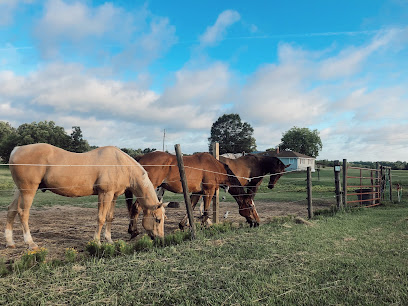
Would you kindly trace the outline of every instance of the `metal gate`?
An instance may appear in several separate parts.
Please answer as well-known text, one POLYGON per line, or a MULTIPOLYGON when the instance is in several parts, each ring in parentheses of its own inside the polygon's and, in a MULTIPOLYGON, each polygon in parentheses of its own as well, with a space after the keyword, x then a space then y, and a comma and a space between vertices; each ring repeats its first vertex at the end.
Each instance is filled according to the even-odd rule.
POLYGON ((381 200, 383 180, 382 170, 377 168, 377 169, 364 168, 347 166, 347 161, 343 167, 343 190, 344 202, 346 207, 355 206, 360 206, 369 207, 379 205, 381 200))

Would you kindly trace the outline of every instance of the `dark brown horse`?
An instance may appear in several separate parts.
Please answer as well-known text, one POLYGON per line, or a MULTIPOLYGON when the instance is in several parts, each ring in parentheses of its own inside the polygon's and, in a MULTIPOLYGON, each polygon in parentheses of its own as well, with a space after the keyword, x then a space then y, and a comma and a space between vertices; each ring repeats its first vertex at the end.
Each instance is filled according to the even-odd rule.
MULTIPOLYGON (((259 218, 252 197, 245 192, 245 190, 228 166, 220 162, 208 153, 198 153, 191 156, 184 156, 183 159, 189 192, 192 193, 191 198, 192 208, 194 208, 202 195, 204 202, 204 208, 203 223, 208 220, 208 211, 210 207, 210 203, 216 189, 220 187, 228 187, 228 192, 232 195, 239 205, 239 212, 241 216, 245 217, 250 226, 259 226, 259 218)), ((147 172, 152 183, 155 188, 160 187, 175 193, 183 193, 176 156, 168 153, 156 151, 142 156, 136 159, 144 168, 147 172)), ((136 223, 139 213, 137 201, 133 204, 132 198, 132 194, 126 194, 127 202, 130 215, 129 233, 134 237, 138 234, 136 223)), ((185 226, 187 219, 186 216, 179 224, 181 228, 185 226)))
POLYGON ((279 158, 266 154, 247 154, 236 159, 232 159, 220 156, 220 161, 228 166, 232 170, 239 180, 242 186, 246 187, 249 193, 254 197, 265 175, 270 174, 270 179, 268 184, 268 188, 272 189, 282 175, 286 168, 291 165, 285 165, 279 158))

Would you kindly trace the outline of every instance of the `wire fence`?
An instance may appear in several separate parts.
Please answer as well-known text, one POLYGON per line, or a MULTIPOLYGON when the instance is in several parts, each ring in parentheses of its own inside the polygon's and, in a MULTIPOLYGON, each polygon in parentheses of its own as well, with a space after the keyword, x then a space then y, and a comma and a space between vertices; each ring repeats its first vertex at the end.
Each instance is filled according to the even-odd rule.
MULTIPOLYGON (((233 176, 238 179, 244 179, 250 182, 255 179, 263 179, 271 176, 282 175, 287 175, 291 173, 296 173, 300 172, 295 170, 253 177, 246 177, 223 173, 195 167, 185 166, 185 168, 194 171, 201 171, 208 172, 219 175, 233 176)), ((55 164, 51 165, 47 164, 15 164, 12 166, 34 166, 41 167, 45 166, 50 167, 80 167, 83 169, 86 167, 123 167, 136 166, 134 165, 65 165, 55 164)), ((84 186, 76 184, 73 185, 54 187, 36 188, 40 191, 45 191, 58 192, 58 190, 80 188, 84 186)), ((287 191, 277 191, 271 190, 265 191, 258 191, 256 196, 262 198, 267 198, 272 194, 287 193, 287 191)), ((55 200, 54 203, 61 205, 70 205, 70 199, 61 198, 61 200, 55 200)), ((15 187, 10 188, 4 188, 0 189, 0 194, 4 194, 8 193, 11 194, 15 191, 15 187)), ((177 165, 145 165, 145 167, 177 167, 177 165)), ((87 202, 82 201, 82 205, 87 205, 98 204, 98 201, 93 201, 87 202)), ((90 173, 82 172, 77 176, 82 178, 87 175, 94 175, 90 173)), ((174 180, 166 180, 166 183, 180 182, 179 178, 174 180)), ((302 182, 305 179, 296 177, 291 180, 302 182)), ((292 200, 291 203, 298 203, 307 199, 302 199, 300 200, 292 200)), ((103 185, 94 183, 91 187, 97 188, 103 185)), ((206 196, 200 193, 189 193, 192 195, 206 196)), ((237 196, 248 195, 244 192, 234 195, 237 196)), ((229 187, 243 187, 240 185, 232 185, 229 187)), ((76 177, 69 176, 70 179, 74 181, 76 177)), ((3 164, 1 166, 7 167, 11 164, 3 164)), ((126 201, 126 198, 120 198, 120 201, 126 201)), ((330 198, 332 197, 321 197, 318 199, 330 198)), ((189 177, 188 180, 194 180, 194 178, 189 177)), ((204 185, 209 183, 204 182, 200 182, 204 185)), ((133 199, 140 199, 140 197, 136 197, 133 199)), ((62 175, 62 177, 68 177, 68 175, 66 176, 62 175)), ((246 210, 251 208, 242 208, 246 210)), ((4 207, 4 203, 0 206, 4 207)))

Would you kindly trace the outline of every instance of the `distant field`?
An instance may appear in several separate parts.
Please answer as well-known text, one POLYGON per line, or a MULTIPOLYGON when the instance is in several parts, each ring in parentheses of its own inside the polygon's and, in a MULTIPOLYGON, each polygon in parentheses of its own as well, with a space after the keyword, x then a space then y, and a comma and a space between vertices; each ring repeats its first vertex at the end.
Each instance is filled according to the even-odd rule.
MULTIPOLYGON (((274 189, 268 189, 267 184, 269 177, 265 178, 257 193, 255 200, 278 202, 290 202, 306 200, 306 172, 293 172, 282 176, 276 185, 274 189)), ((313 197, 313 201, 326 201, 335 203, 334 190, 334 173, 331 167, 321 168, 319 179, 317 172, 312 173, 313 197)), ((56 195, 49 192, 39 192, 36 196, 34 205, 38 207, 54 205, 68 205, 88 207, 95 207, 97 200, 95 196, 79 198, 67 198, 56 195)), ((9 204, 12 198, 14 184, 11 177, 10 172, 6 166, 0 165, 0 209, 6 208, 9 204)), ((408 171, 402 170, 392 170, 392 181, 393 185, 399 183, 403 186, 403 190, 408 190, 408 171)), ((175 194, 167 191, 164 196, 164 201, 183 201, 183 194, 175 194)), ((220 195, 225 197, 225 201, 232 202, 234 201, 232 197, 221 190, 220 195)), ((123 195, 118 201, 118 207, 126 207, 123 195)), ((350 170, 349 176, 359 175, 359 170, 350 170)), ((396 189, 394 187, 393 192, 393 199, 397 197, 396 189)))

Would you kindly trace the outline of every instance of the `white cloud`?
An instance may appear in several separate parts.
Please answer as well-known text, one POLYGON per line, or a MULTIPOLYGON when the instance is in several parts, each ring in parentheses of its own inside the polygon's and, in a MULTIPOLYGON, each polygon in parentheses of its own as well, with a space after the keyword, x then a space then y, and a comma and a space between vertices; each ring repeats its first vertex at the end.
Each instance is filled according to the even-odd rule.
POLYGON ((21 3, 26 4, 32 3, 35 0, 0 0, 0 27, 2 26, 6 26, 12 23, 14 18, 14 16, 18 8, 18 7, 21 3))
POLYGON ((288 124, 295 123, 299 125, 308 125, 315 121, 317 117, 326 111, 327 98, 321 95, 319 90, 310 88, 309 80, 306 79, 300 67, 290 64, 285 64, 281 65, 268 65, 261 68, 252 76, 244 87, 242 91, 240 100, 236 108, 240 112, 245 113, 245 117, 251 121, 261 124, 288 124))
POLYGON ((205 32, 200 38, 200 43, 205 46, 210 46, 214 45, 223 39, 226 33, 226 29, 241 19, 240 15, 237 11, 231 10, 226 10, 221 13, 218 17, 214 25, 207 27, 205 32))
POLYGON ((175 33, 175 27, 171 25, 169 19, 157 16, 148 11, 147 6, 141 7, 137 11, 128 12, 108 2, 98 6, 91 7, 82 2, 68 2, 61 0, 49 0, 44 7, 45 13, 38 21, 35 27, 34 33, 39 42, 39 46, 43 56, 47 59, 63 58, 78 54, 82 57, 91 56, 91 62, 98 61, 106 65, 115 65, 114 69, 126 69, 146 67, 154 60, 158 58, 167 51, 177 40, 175 33))
POLYGON ((165 90, 159 101, 161 105, 201 105, 207 109, 211 104, 221 104, 222 102, 227 100, 230 95, 232 75, 225 64, 219 62, 211 64, 207 67, 199 69, 195 69, 183 68, 175 73, 175 80, 173 85, 165 90))

